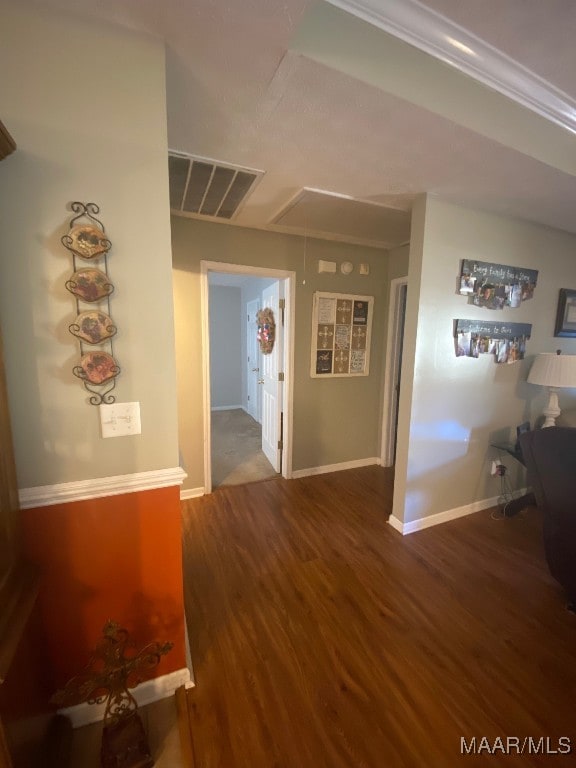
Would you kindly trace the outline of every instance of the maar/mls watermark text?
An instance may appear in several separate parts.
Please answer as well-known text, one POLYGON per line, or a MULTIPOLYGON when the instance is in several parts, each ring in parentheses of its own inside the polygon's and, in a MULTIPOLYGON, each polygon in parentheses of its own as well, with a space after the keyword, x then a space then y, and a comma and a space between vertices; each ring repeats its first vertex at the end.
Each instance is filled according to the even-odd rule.
POLYGON ((474 736, 469 738, 460 737, 460 753, 473 755, 484 754, 529 755, 538 755, 571 754, 572 746, 570 737, 564 736, 556 738, 544 736, 537 737, 529 736, 520 737, 516 736, 511 736, 491 738, 484 736, 478 737, 474 736))

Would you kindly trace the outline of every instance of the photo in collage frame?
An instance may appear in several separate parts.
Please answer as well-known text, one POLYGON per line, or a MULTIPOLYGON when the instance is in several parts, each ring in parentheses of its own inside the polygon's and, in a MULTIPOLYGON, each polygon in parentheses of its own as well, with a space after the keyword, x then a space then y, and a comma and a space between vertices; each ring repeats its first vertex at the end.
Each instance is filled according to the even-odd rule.
POLYGON ((518 308, 523 302, 532 298, 536 287, 538 276, 538 270, 464 259, 462 265, 459 280, 459 293, 468 297, 468 304, 493 310, 509 308, 518 308))
POLYGON ((495 362, 499 364, 511 364, 524 359, 526 351, 526 342, 531 336, 532 324, 518 323, 504 323, 458 319, 454 323, 455 353, 457 357, 470 357, 477 358, 483 354, 493 355, 495 362))

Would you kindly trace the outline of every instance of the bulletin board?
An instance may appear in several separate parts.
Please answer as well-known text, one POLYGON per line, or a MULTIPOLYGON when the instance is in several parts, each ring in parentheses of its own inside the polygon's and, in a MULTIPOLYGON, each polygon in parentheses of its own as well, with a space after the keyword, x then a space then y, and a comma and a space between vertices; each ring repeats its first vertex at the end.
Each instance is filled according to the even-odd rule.
POLYGON ((349 294, 315 292, 313 300, 311 359, 310 376, 316 378, 369 376, 370 347, 374 297, 349 294))

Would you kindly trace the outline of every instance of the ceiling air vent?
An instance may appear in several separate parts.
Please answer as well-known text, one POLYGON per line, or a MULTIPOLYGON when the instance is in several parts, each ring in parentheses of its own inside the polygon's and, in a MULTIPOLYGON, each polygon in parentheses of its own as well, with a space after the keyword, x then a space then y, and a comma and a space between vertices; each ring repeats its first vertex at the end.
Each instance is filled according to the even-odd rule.
POLYGON ((170 206, 175 212, 194 214, 209 218, 232 219, 263 174, 263 172, 181 154, 169 153, 170 206))

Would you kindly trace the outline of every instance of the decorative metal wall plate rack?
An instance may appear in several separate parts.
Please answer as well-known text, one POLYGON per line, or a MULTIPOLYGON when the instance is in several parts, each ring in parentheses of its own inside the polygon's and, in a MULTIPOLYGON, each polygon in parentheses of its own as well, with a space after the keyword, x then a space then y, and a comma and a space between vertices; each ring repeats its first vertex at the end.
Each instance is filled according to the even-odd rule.
POLYGON ((81 361, 73 369, 74 375, 81 379, 90 395, 89 401, 91 405, 112 404, 116 399, 111 393, 115 386, 120 369, 114 355, 113 338, 118 332, 110 314, 110 297, 115 288, 108 275, 108 256, 112 243, 106 236, 104 225, 96 216, 100 210, 96 203, 73 202, 70 207, 76 215, 70 221, 68 233, 61 238, 62 243, 73 255, 73 273, 64 285, 76 299, 76 320, 69 325, 69 332, 79 340, 81 361))

